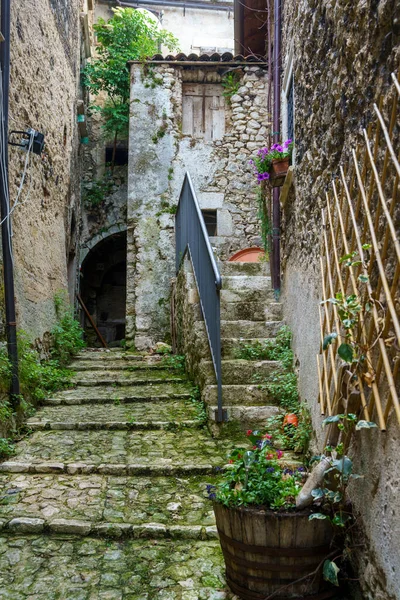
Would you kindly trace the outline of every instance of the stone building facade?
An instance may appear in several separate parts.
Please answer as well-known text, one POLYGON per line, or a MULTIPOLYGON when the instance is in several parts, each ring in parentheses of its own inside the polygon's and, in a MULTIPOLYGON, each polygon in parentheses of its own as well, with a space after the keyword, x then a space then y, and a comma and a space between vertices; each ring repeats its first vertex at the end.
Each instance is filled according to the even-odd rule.
POLYGON ((248 163, 250 156, 263 144, 269 125, 266 108, 267 78, 264 64, 244 61, 242 57, 235 61, 231 55, 198 58, 193 55, 164 58, 158 56, 145 65, 131 64, 131 107, 129 153, 128 204, 127 228, 128 246, 127 303, 127 339, 139 348, 147 347, 170 335, 169 303, 171 280, 175 275, 174 217, 185 173, 190 173, 203 215, 216 218, 216 230, 209 230, 211 242, 219 259, 224 261, 239 249, 260 244, 255 182, 248 163), (233 71, 240 73, 240 87, 228 102, 223 95, 222 79, 225 73, 233 71))
MULTIPOLYGON (((373 103, 381 94, 386 95, 390 85, 390 72, 398 72, 400 61, 400 8, 398 2, 390 0, 337 3, 300 0, 283 4, 283 65, 282 86, 283 138, 288 132, 288 108, 294 118, 295 159, 294 182, 282 215, 282 255, 284 316, 294 335, 294 348, 299 366, 300 397, 308 399, 313 415, 314 428, 321 448, 322 438, 320 409, 316 401, 318 397, 318 380, 315 357, 320 346, 320 327, 318 309, 321 298, 321 276, 319 262, 322 229, 321 210, 325 203, 326 191, 341 164, 346 164, 350 152, 362 139, 362 130, 373 117, 373 103)), ((351 496, 362 530, 362 544, 357 553, 357 570, 364 596, 368 600, 392 600, 400 598, 400 588, 397 575, 400 569, 398 542, 400 536, 399 453, 400 430, 393 418, 386 433, 377 434, 372 445, 366 439, 356 450, 355 470, 365 476, 351 488, 351 496)))
MULTIPOLYGON (((80 95, 79 81, 81 61, 85 59, 82 22, 90 11, 86 0, 53 0, 21 1, 17 0, 11 3, 11 39, 10 110, 9 130, 26 130, 29 126, 45 135, 45 147, 41 157, 31 153, 19 205, 14 210, 12 218, 17 327, 26 330, 30 338, 42 339, 55 323, 54 295, 61 290, 74 289, 77 248, 79 229, 80 196, 79 141, 77 122, 77 102, 80 95)), ((27 154, 21 149, 9 147, 9 184, 11 205, 16 201, 27 154)))

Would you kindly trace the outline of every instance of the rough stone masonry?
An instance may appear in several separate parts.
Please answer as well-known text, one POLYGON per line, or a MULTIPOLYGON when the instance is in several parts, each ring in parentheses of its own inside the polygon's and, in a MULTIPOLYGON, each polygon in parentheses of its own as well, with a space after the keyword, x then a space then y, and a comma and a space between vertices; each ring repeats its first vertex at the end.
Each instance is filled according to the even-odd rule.
POLYGON ((126 340, 138 348, 145 348, 169 336, 169 299, 175 261, 174 238, 174 217, 185 173, 189 171, 202 210, 215 211, 217 220, 216 235, 210 237, 219 260, 225 260, 239 249, 260 244, 255 184, 248 162, 251 155, 264 144, 269 125, 266 108, 267 80, 264 65, 251 63, 229 64, 199 61, 199 66, 186 66, 179 60, 166 60, 160 64, 131 64, 131 106, 129 152, 128 207, 127 225, 128 235, 127 314, 126 340), (238 72, 240 78, 239 87, 229 100, 223 99, 222 74, 227 71, 238 72), (209 130, 207 118, 214 119, 209 130))

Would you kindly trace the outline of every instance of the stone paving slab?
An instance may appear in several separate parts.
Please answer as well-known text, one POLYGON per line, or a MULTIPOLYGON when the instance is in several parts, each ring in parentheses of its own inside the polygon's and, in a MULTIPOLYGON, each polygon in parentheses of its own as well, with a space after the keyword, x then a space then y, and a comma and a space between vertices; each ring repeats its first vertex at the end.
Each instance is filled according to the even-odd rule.
POLYGON ((51 475, 9 474, 0 476, 0 519, 8 523, 11 519, 23 517, 42 519, 48 522, 56 518, 84 520, 93 523, 99 522, 140 524, 153 523, 168 525, 199 526, 203 527, 215 525, 212 506, 207 496, 206 486, 216 482, 215 476, 197 477, 120 477, 94 475, 51 475))
POLYGON ((188 398, 192 394, 193 386, 188 383, 176 382, 159 384, 153 383, 131 386, 128 385, 121 388, 112 385, 83 387, 65 390, 56 394, 51 398, 47 399, 43 404, 53 406, 64 405, 102 403, 136 402, 158 400, 156 401, 188 398))
POLYGON ((165 431, 142 431, 138 432, 122 431, 39 431, 26 438, 17 445, 13 461, 37 464, 50 461, 56 463, 84 462, 96 465, 107 463, 163 466, 170 466, 183 464, 212 465, 218 466, 225 462, 227 454, 227 445, 211 438, 205 430, 183 430, 179 432, 165 431))
POLYGON ((236 598, 225 585, 223 560, 218 541, 168 540, 107 540, 92 538, 74 538, 67 536, 50 536, 29 535, 0 537, 0 600, 232 600, 236 598))
POLYGON ((47 406, 42 408, 26 422, 30 428, 62 428, 63 424, 67 428, 82 429, 91 424, 95 428, 104 424, 104 428, 111 428, 119 424, 121 428, 149 428, 155 428, 178 422, 195 425, 195 421, 198 411, 195 404, 188 401, 172 400, 168 402, 139 402, 132 404, 119 404, 118 400, 111 404, 94 404, 66 406, 47 406))

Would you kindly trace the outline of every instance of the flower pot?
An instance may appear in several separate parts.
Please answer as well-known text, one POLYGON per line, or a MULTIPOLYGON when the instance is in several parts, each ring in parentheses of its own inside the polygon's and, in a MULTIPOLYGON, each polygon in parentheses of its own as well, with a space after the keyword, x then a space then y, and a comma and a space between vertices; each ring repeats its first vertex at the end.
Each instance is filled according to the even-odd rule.
POLYGON ((214 510, 220 541, 225 561, 227 582, 232 591, 243 600, 262 600, 274 593, 274 600, 321 600, 332 597, 338 590, 327 589, 322 579, 322 564, 324 559, 330 552, 330 545, 333 535, 332 527, 327 520, 309 519, 309 511, 283 513, 257 508, 228 508, 214 501, 214 510), (317 575, 311 574, 321 565, 317 575))
POLYGON ((287 174, 289 168, 290 158, 286 157, 281 159, 273 159, 272 163, 269 182, 272 187, 281 187, 283 184, 287 174))

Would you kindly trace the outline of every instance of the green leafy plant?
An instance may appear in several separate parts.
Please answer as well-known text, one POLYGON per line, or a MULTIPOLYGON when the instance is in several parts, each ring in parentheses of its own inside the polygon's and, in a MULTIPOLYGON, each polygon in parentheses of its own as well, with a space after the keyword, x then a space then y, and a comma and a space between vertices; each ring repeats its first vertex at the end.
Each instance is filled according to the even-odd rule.
POLYGON ((85 343, 83 339, 83 332, 79 322, 75 319, 73 311, 68 305, 66 298, 64 294, 57 294, 55 297, 55 305, 58 318, 58 321, 51 331, 53 346, 51 352, 54 359, 58 361, 60 366, 65 366, 81 349, 85 347, 85 343))
POLYGON ((166 368, 183 372, 185 371, 185 355, 164 354, 162 358, 162 365, 166 368))
POLYGON ((11 364, 9 360, 7 351, 6 347, 0 347, 0 393, 7 393, 9 389, 11 378, 11 364))
POLYGON ((267 340, 263 342, 259 341, 250 344, 242 342, 240 342, 239 347, 235 352, 236 358, 251 360, 273 360, 280 361, 286 369, 290 369, 293 364, 293 352, 291 348, 292 334, 290 330, 287 326, 282 326, 278 332, 275 339, 267 340))
POLYGON ((232 71, 234 72, 229 72, 225 74, 222 78, 221 82, 223 89, 223 95, 229 104, 230 104, 232 96, 236 94, 239 89, 241 84, 241 80, 240 73, 236 71, 232 71))
POLYGON ((15 452, 14 444, 13 444, 11 439, 4 438, 0 438, 0 458, 6 458, 12 456, 15 452))
POLYGON ((106 197, 111 193, 115 185, 115 181, 110 172, 108 170, 105 175, 100 179, 89 182, 83 183, 83 201, 88 208, 95 208, 101 205, 106 197))
MULTIPOLYGON (((362 420, 359 421, 355 413, 330 415, 323 421, 322 426, 335 424, 341 434, 341 441, 335 447, 329 446, 325 447, 325 454, 313 458, 312 460, 328 460, 329 465, 324 474, 323 483, 311 492, 314 501, 314 505, 318 508, 318 512, 314 512, 309 516, 309 520, 318 519, 329 520, 332 525, 339 530, 344 530, 354 521, 350 503, 348 499, 347 490, 349 484, 352 479, 360 479, 361 475, 353 473, 353 462, 346 453, 346 444, 352 432, 364 429, 372 429, 377 427, 375 423, 362 420)), ((339 585, 338 576, 340 568, 335 561, 329 559, 324 562, 323 572, 324 578, 335 585, 339 585)))
POLYGON ((229 460, 229 465, 223 475, 220 483, 216 486, 207 486, 209 498, 228 507, 243 506, 260 506, 277 510, 294 508, 296 497, 301 488, 305 471, 303 467, 294 470, 282 467, 280 463, 283 454, 282 450, 276 450, 272 445, 271 434, 249 430, 247 433, 249 441, 252 445, 252 451, 245 448, 237 448, 232 451, 229 460))
POLYGON ((105 102, 99 102, 91 104, 91 110, 99 113, 103 121, 103 129, 108 140, 113 138, 113 154, 111 164, 111 171, 114 167, 116 148, 118 138, 126 137, 128 132, 129 118, 129 99, 130 95, 129 76, 127 62, 131 60, 142 60, 156 53, 160 44, 166 45, 170 51, 178 48, 178 41, 171 33, 158 27, 158 23, 139 11, 129 8, 113 8, 114 16, 107 22, 102 18, 93 26, 97 39, 96 55, 85 68, 83 74, 83 82, 94 96, 98 98, 104 93, 108 96, 105 102))

